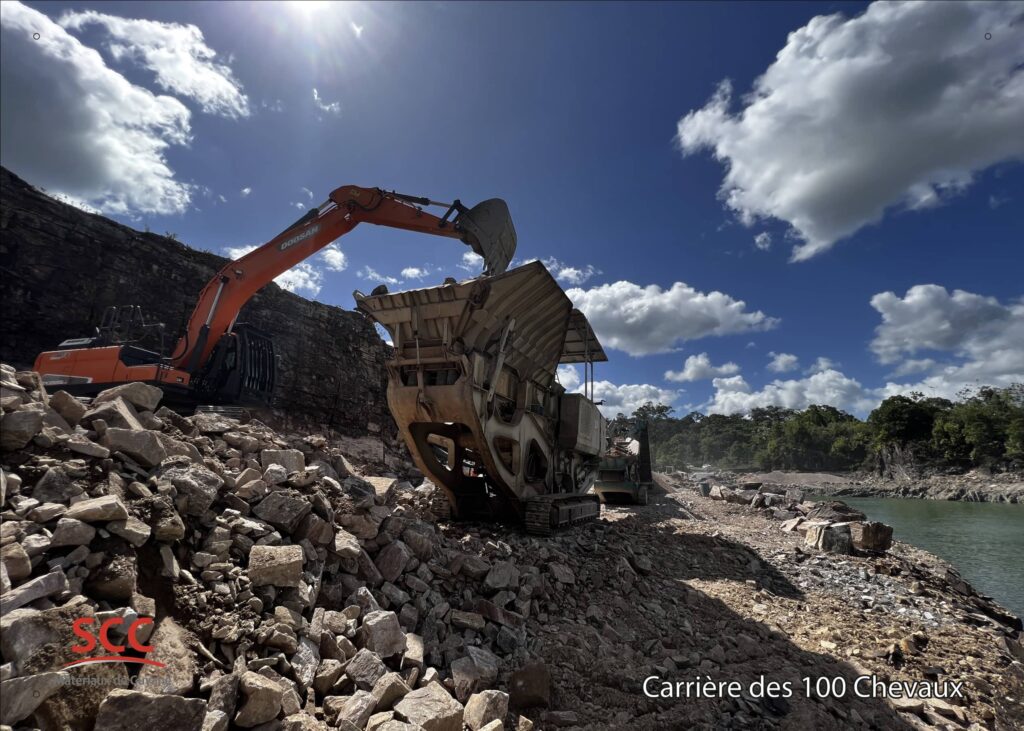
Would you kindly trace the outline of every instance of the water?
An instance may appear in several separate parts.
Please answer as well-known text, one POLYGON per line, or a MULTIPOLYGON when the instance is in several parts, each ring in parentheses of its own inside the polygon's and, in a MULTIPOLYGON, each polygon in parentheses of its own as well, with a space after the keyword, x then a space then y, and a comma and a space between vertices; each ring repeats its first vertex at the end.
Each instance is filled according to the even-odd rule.
POLYGON ((908 499, 848 498, 837 498, 865 513, 869 518, 893 526, 895 538, 926 550, 949 562, 981 593, 990 595, 1016 615, 1024 617, 1024 504, 1004 504, 908 499))

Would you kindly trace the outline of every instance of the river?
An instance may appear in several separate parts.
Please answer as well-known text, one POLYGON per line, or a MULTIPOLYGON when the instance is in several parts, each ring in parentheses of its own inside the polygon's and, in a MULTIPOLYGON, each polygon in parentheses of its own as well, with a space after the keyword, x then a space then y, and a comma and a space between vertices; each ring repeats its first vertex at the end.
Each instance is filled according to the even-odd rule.
POLYGON ((990 595, 1016 615, 1024 617, 1024 504, 1004 504, 910 499, 841 497, 820 499, 839 499, 865 513, 869 518, 893 526, 895 539, 920 547, 953 564, 980 593, 990 595))

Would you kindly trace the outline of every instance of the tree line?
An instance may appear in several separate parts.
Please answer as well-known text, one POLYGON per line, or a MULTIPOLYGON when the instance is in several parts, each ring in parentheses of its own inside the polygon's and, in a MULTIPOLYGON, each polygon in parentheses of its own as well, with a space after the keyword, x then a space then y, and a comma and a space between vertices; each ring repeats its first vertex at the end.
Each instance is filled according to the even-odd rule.
MULTIPOLYGON (((1024 469, 1024 383, 1002 388, 983 387, 962 391, 955 401, 918 394, 889 396, 864 420, 829 405, 813 405, 799 411, 775 406, 754 409, 747 415, 704 414, 694 411, 678 419, 669 405, 647 402, 634 415, 647 421, 654 464, 659 469, 709 465, 724 469, 828 471, 875 469, 884 472, 897 461, 904 467, 963 471, 976 467, 1004 470, 1024 469)), ((629 420, 619 413, 609 426, 613 431, 624 429, 629 420)))

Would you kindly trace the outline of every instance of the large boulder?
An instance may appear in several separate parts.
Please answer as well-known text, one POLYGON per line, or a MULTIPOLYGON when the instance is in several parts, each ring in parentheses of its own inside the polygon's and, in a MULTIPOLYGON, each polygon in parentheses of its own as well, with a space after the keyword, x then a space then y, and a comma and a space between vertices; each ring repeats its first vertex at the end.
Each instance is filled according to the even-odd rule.
POLYGON ((851 523, 850 529, 853 546, 861 550, 883 552, 888 550, 892 546, 893 528, 881 522, 864 521, 851 523))
POLYGON ((503 722, 508 711, 509 697, 507 693, 496 690, 485 690, 471 696, 466 704, 464 714, 464 723, 473 731, 479 731, 488 724, 496 720, 503 722))
POLYGON ((249 576, 254 586, 272 585, 286 587, 296 587, 300 586, 304 557, 302 547, 296 545, 284 546, 276 546, 254 545, 250 551, 249 558, 249 576))
POLYGON ((463 720, 463 706, 450 695, 439 683, 433 682, 409 693, 394 707, 395 716, 399 719, 420 727, 426 731, 461 731, 463 720))
POLYGON ((163 395, 162 389, 140 382, 131 382, 107 389, 98 394, 93 400, 93 404, 99 404, 109 402, 121 398, 139 409, 146 411, 155 411, 163 395))
POLYGON ((107 428, 101 442, 112 451, 120 451, 132 458, 144 467, 154 467, 167 457, 167 450, 155 432, 122 428, 107 428))
POLYGON ((5 413, 0 420, 0 450, 7 451, 12 451, 25 448, 41 430, 43 426, 43 412, 34 410, 22 409, 22 410, 5 413))
POLYGON ((810 547, 832 553, 847 554, 851 553, 851 532, 849 523, 836 523, 830 524, 814 523, 809 526, 805 535, 805 544, 810 547))
POLYGON ((862 521, 866 519, 865 514, 840 501, 817 502, 814 507, 810 509, 806 516, 808 520, 813 521, 848 522, 853 521, 862 521))
POLYGON ((359 638, 363 647, 374 652, 380 657, 385 658, 404 652, 406 648, 406 638, 397 616, 393 611, 374 611, 367 614, 359 631, 359 638))
POLYGON ((268 722, 275 718, 281 710, 284 689, 278 683, 255 672, 248 671, 242 674, 239 684, 245 701, 235 718, 235 724, 242 727, 249 728, 268 722))
POLYGON ((149 729, 174 729, 178 731, 202 731, 207 702, 197 698, 188 699, 177 695, 162 695, 123 689, 116 689, 111 691, 100 706, 95 725, 96 731, 137 731, 149 729))
POLYGON ((305 458, 301 451, 292 449, 288 450, 272 449, 263 449, 260 454, 261 464, 265 469, 274 464, 282 466, 289 473, 300 471, 305 468, 305 458))
POLYGON ((125 520, 129 517, 126 508, 119 497, 112 495, 107 495, 99 497, 83 500, 73 504, 64 515, 65 519, 87 522, 105 522, 125 520))

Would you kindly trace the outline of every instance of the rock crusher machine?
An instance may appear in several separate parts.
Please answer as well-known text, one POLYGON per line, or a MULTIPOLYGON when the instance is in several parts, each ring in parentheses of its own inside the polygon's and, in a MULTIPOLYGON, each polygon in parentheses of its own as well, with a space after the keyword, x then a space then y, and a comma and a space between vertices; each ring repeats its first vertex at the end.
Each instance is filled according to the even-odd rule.
POLYGON ((605 447, 606 422, 593 401, 593 363, 608 360, 590 325, 541 262, 533 262, 502 274, 392 294, 382 287, 367 295, 355 292, 357 307, 391 333, 395 356, 388 363, 388 405, 419 469, 446 493, 453 517, 464 519, 519 519, 531 533, 546 535, 561 528, 597 519, 601 504, 591 490, 605 447), (583 364, 586 376, 583 393, 568 393, 555 377, 558 364, 583 364))

